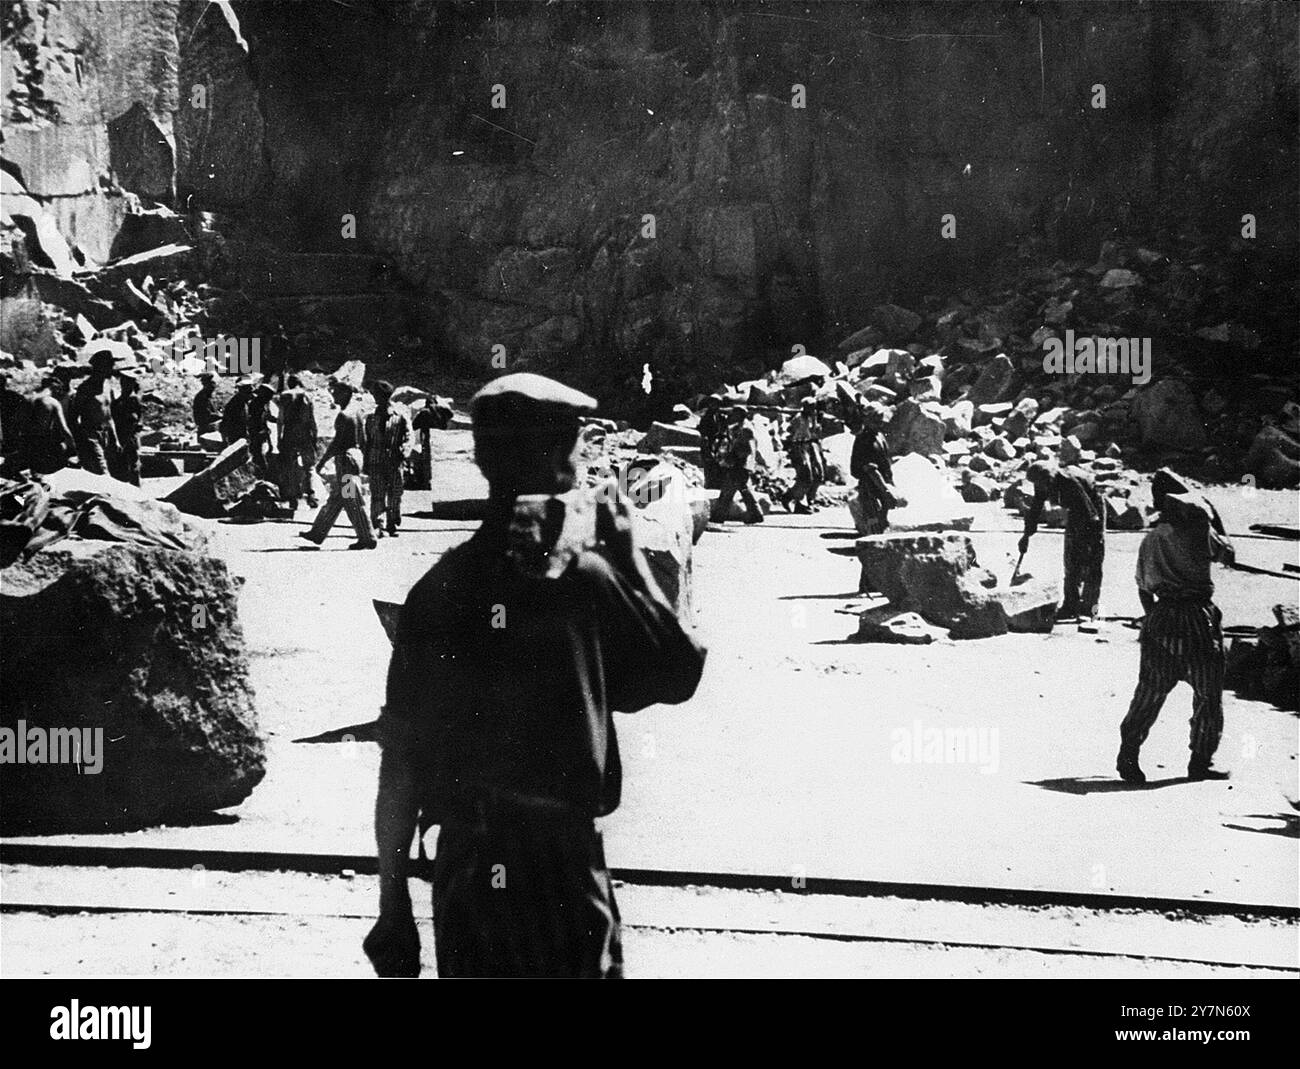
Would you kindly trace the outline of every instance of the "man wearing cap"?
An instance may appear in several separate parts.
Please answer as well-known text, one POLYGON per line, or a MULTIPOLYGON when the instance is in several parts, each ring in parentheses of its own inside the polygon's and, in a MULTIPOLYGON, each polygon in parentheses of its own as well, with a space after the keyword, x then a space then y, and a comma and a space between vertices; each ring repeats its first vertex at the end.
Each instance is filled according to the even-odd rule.
POLYGON ((206 434, 216 429, 220 421, 215 404, 215 390, 216 376, 211 372, 205 372, 200 375, 201 386, 192 401, 192 412, 197 434, 206 434))
POLYGON ((219 427, 223 442, 227 446, 239 440, 249 440, 248 410, 256 383, 256 378, 250 374, 238 380, 235 391, 224 407, 220 421, 219 427))
POLYGON ((745 524, 764 523, 764 516, 751 487, 750 481, 757 464, 757 440, 742 408, 736 407, 726 413, 727 433, 725 451, 721 457, 720 494, 713 508, 713 518, 718 522, 725 522, 737 492, 746 508, 745 524))
POLYGON ((1139 679, 1127 714, 1122 722, 1117 771, 1126 783, 1146 782, 1138 761, 1140 748, 1154 724, 1167 695, 1179 681, 1188 681, 1194 692, 1191 726, 1188 777, 1193 780, 1225 779, 1228 775, 1212 766, 1223 728, 1222 694, 1225 668, 1221 612, 1212 600, 1211 561, 1233 563, 1236 555, 1228 538, 1214 529, 1210 511, 1198 494, 1164 492, 1161 497, 1161 518, 1140 545, 1136 575, 1140 596, 1146 615, 1142 625, 1139 679))
POLYGON ((339 410, 335 420, 334 437, 315 467, 319 473, 330 460, 334 461, 334 477, 330 484, 328 498, 318 513, 311 529, 299 536, 318 545, 324 542, 341 511, 346 511, 357 535, 357 541, 348 546, 350 550, 374 549, 377 544, 366 515, 361 480, 365 449, 365 431, 363 419, 353 401, 354 389, 350 384, 336 379, 330 383, 331 394, 339 410))
POLYGON ((376 410, 366 419, 366 470, 370 480, 370 516, 377 538, 382 537, 386 530, 389 536, 397 537, 400 524, 403 487, 403 464, 409 448, 408 441, 411 429, 410 421, 402 407, 390 404, 393 386, 385 380, 377 380, 369 388, 376 402, 376 410))
POLYGON ((801 400, 799 413, 792 418, 789 428, 788 447, 791 461, 796 473, 796 482, 782 498, 788 511, 807 514, 812 511, 817 492, 824 478, 824 467, 819 440, 821 435, 819 412, 816 400, 810 396, 801 400))
POLYGON ((108 346, 93 351, 90 356, 90 373, 77 389, 70 410, 70 423, 83 469, 94 474, 107 475, 119 470, 120 450, 113 414, 114 402, 118 395, 115 370, 118 362, 116 351, 108 346))
POLYGON ((296 509, 300 498, 305 497, 309 507, 317 508, 318 504, 312 482, 312 473, 317 460, 317 427, 313 402, 296 374, 287 377, 287 387, 279 396, 278 444, 286 487, 286 497, 291 509, 296 509))
POLYGON ((382 753, 376 813, 381 914, 364 947, 380 975, 418 975, 419 943, 403 869, 417 828, 440 825, 432 883, 435 941, 439 976, 618 977, 621 973, 620 923, 596 821, 620 804, 621 764, 612 711, 634 712, 656 703, 680 703, 695 693, 705 654, 684 631, 657 587, 632 537, 627 503, 615 494, 598 496, 591 539, 556 557, 574 498, 556 498, 574 486, 580 413, 595 408, 594 399, 539 375, 513 374, 493 381, 472 402, 476 458, 490 485, 485 521, 469 540, 447 553, 412 589, 398 620, 379 731, 382 753))
POLYGON ((1094 617, 1098 613, 1105 550, 1106 512, 1105 503, 1091 475, 1079 467, 1059 467, 1038 461, 1030 466, 1026 475, 1036 491, 1025 518, 1024 532, 1018 544, 1021 555, 1027 552, 1030 538, 1036 531, 1044 508, 1049 501, 1063 508, 1066 514, 1063 551, 1064 597, 1057 618, 1083 616, 1094 617))
POLYGON ((115 471, 110 464, 111 473, 120 480, 139 486, 141 481, 139 452, 140 448, 140 432, 143 420, 143 406, 139 391, 139 383, 134 374, 128 371, 119 371, 119 394, 112 402, 113 421, 119 445, 115 471))

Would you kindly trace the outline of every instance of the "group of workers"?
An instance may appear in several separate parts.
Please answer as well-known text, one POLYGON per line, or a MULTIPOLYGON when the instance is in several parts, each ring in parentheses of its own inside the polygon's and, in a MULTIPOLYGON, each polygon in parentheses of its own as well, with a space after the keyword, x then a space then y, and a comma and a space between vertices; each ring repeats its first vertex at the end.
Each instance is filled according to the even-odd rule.
POLYGON ((123 362, 112 343, 91 351, 85 377, 69 392, 72 377, 66 372, 45 374, 35 394, 28 398, 3 383, 3 405, 0 409, 0 440, 6 472, 30 471, 44 476, 66 467, 76 457, 85 471, 140 485, 140 438, 143 422, 143 401, 134 365, 123 362))
MULTIPOLYGON (((418 975, 419 941, 404 869, 413 838, 435 823, 440 827, 432 884, 438 970, 441 976, 620 976, 622 968, 619 916, 596 822, 620 802, 621 766, 612 712, 688 700, 701 678, 705 652, 676 618, 635 547, 626 503, 617 499, 598 514, 598 544, 575 553, 558 576, 521 571, 515 551, 519 502, 573 488, 581 417, 596 407, 594 399, 539 375, 513 374, 492 381, 471 402, 476 458, 490 485, 485 522, 468 541, 445 554, 411 591, 398 619, 379 726, 382 754, 375 814, 381 913, 364 946, 380 975, 418 975)), ((1159 520, 1140 545, 1136 578, 1143 607, 1140 678, 1121 728, 1117 772, 1128 783, 1144 782, 1138 753, 1172 687, 1185 679, 1194 691, 1188 778, 1223 779, 1212 761, 1221 736, 1224 659, 1221 614, 1213 602, 1212 561, 1233 562, 1232 549, 1214 507, 1165 469, 1152 482, 1159 520)), ((337 409, 332 442, 317 461, 314 406, 299 380, 290 376, 272 415, 270 385, 245 379, 217 419, 210 376, 193 402, 197 428, 249 440, 256 464, 266 465, 271 422, 277 422, 279 452, 292 459, 299 493, 311 502, 310 473, 334 465, 328 498, 305 538, 319 545, 345 509, 363 549, 399 532, 403 476, 413 422, 383 380, 368 386, 377 407, 363 418, 353 386, 335 379, 329 386, 337 409), (362 472, 370 474, 370 511, 363 508, 362 472)), ((139 394, 109 354, 97 352, 70 405, 70 427, 48 380, 22 424, 28 458, 76 450, 88 470, 130 472, 128 440, 139 441, 139 394)), ((1025 552, 1049 501, 1065 510, 1063 617, 1098 613, 1106 533, 1105 501, 1086 470, 1038 463, 1027 471, 1035 491, 1019 546, 1025 552)), ((758 443, 744 407, 713 400, 700 420, 706 481, 720 490, 719 518, 739 493, 751 524, 763 519, 751 486, 758 443)), ((838 415, 855 433, 850 467, 868 530, 883 533, 898 499, 879 405, 863 403, 838 415)), ((788 442, 798 478, 785 503, 794 512, 810 508, 825 472, 819 405, 806 401, 791 422, 788 442)), ((6 390, 2 429, 9 435, 16 409, 6 390)))

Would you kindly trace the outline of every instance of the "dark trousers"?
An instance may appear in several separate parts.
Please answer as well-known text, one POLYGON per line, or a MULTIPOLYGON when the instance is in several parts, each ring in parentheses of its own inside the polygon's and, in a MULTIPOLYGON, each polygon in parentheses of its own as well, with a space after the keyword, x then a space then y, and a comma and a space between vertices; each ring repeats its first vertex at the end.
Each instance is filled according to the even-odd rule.
POLYGON ((436 963, 441 977, 622 978, 622 954, 620 920, 604 855, 601 835, 592 823, 529 818, 511 821, 442 824, 438 836, 432 883, 436 963))
POLYGON ((312 485, 312 473, 316 462, 317 454, 316 442, 281 443, 281 460, 287 498, 292 503, 296 504, 299 498, 305 497, 309 505, 316 505, 316 500, 312 485))
POLYGON ((1095 616, 1098 610, 1105 551, 1105 522, 1104 517, 1099 525, 1081 525, 1069 519, 1064 534, 1064 592, 1060 615, 1067 616, 1078 614, 1095 616))
POLYGON ((370 479, 370 519, 376 530, 384 527, 391 533, 396 531, 400 526, 403 483, 400 460, 396 466, 384 471, 373 470, 370 479))
POLYGON ((824 465, 818 445, 813 442, 793 442, 791 446, 791 459, 796 475, 796 481, 789 492, 787 500, 796 504, 802 499, 806 499, 808 506, 813 504, 818 490, 825 477, 824 465))
POLYGON ((762 519, 763 515, 757 500, 750 486, 750 471, 742 468, 723 468, 720 474, 720 494, 713 511, 713 519, 722 522, 726 520, 735 496, 739 494, 746 509, 746 520, 762 519))
POLYGON ((1121 726, 1121 750, 1135 757, 1154 724, 1169 692, 1179 681, 1188 681, 1194 692, 1189 746, 1194 760, 1208 764, 1217 750, 1223 729, 1222 695, 1225 669, 1220 610, 1209 600, 1182 602, 1161 599, 1143 624, 1139 678, 1130 706, 1121 726))
POLYGON ((83 469, 94 474, 105 475, 114 474, 118 468, 120 449, 115 435, 109 432, 102 431, 93 435, 83 435, 77 439, 77 448, 83 469))

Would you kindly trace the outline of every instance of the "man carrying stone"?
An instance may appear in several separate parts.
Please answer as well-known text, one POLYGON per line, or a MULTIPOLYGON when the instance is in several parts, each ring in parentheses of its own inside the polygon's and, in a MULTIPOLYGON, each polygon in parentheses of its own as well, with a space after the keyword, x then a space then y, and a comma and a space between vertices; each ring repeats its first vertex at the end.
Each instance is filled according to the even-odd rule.
POLYGON ((316 466, 318 473, 332 459, 335 467, 327 500, 318 513, 311 529, 299 536, 318 545, 324 542, 341 511, 345 509, 357 535, 357 541, 348 546, 350 550, 374 549, 377 545, 366 514, 361 483, 365 440, 363 419, 353 402, 354 392, 352 385, 334 380, 330 386, 333 399, 339 410, 335 423, 333 439, 316 466))
POLYGON ((312 483, 312 474, 317 458, 317 427, 313 402, 296 374, 287 377, 287 388, 279 396, 278 448, 280 453, 286 489, 286 497, 291 509, 296 509, 300 498, 305 497, 308 506, 314 508, 319 505, 312 483))
POLYGON ((1044 508, 1049 502, 1063 508, 1066 513, 1064 540, 1064 597, 1057 619, 1082 616, 1095 617, 1098 613, 1105 548, 1106 518, 1105 503, 1091 476, 1081 468, 1073 467, 1060 468, 1038 461, 1030 466, 1026 475, 1036 490, 1025 520, 1024 532, 1017 546, 1021 554, 1027 552, 1030 539, 1037 529, 1044 508))
POLYGON ((725 523, 735 497, 738 492, 746 509, 745 524, 764 523, 764 516, 751 487, 751 479, 757 463, 757 443, 755 435, 748 423, 743 408, 736 407, 726 412, 727 442, 725 453, 721 456, 720 485, 721 491, 713 510, 713 520, 725 523))
POLYGON ((490 485, 486 518, 472 538, 449 552, 414 586, 399 616, 379 732, 382 752, 375 820, 380 874, 380 915, 364 946, 379 975, 418 975, 419 945, 404 869, 417 828, 440 825, 433 875, 435 945, 439 976, 618 978, 622 971, 620 921, 596 821, 619 806, 622 775, 612 711, 635 712, 655 703, 679 703, 692 697, 701 675, 705 653, 684 631, 658 589, 633 539, 626 501, 597 497, 592 540, 567 544, 560 532, 571 502, 557 499, 574 485, 580 414, 596 407, 594 399, 539 375, 511 374, 493 381, 472 400, 476 458, 490 485))
POLYGON ((113 410, 118 391, 116 380, 117 355, 111 347, 94 350, 89 357, 91 372, 76 390, 70 411, 70 423, 83 469, 94 474, 108 475, 119 470, 120 446, 114 420, 113 410))
POLYGON ((385 380, 377 380, 369 388, 376 402, 376 410, 366 419, 366 470, 370 480, 370 516, 377 538, 383 537, 385 529, 390 537, 397 537, 400 524, 403 489, 403 465, 408 449, 408 441, 411 429, 410 421, 401 407, 390 404, 393 386, 385 380))
POLYGON ((1139 678, 1132 701, 1120 729, 1121 741, 1116 770, 1126 783, 1146 782, 1138 761, 1140 748, 1155 722, 1168 692, 1180 681, 1187 681, 1194 691, 1188 773, 1191 780, 1226 779, 1228 774, 1212 766, 1223 728, 1222 694, 1225 668, 1221 612, 1212 600, 1211 560, 1232 564, 1236 555, 1228 538, 1215 530, 1207 506, 1195 493, 1164 493, 1159 523, 1142 539, 1136 573, 1140 596, 1146 615, 1142 625, 1139 678))

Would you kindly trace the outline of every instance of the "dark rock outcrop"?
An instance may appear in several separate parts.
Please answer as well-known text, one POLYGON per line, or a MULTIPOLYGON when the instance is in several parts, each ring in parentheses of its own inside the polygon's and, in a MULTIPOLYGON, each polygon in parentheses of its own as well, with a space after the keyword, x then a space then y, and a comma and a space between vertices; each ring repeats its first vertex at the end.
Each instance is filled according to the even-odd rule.
POLYGON ((41 552, 0 574, 0 628, 6 636, 0 656, 4 685, 0 698, 0 723, 5 728, 102 730, 102 766, 96 774, 69 764, 6 764, 0 771, 0 817, 7 829, 24 826, 88 828, 158 823, 240 804, 264 775, 264 748, 258 730, 233 582, 223 562, 195 553, 70 541, 41 552))

